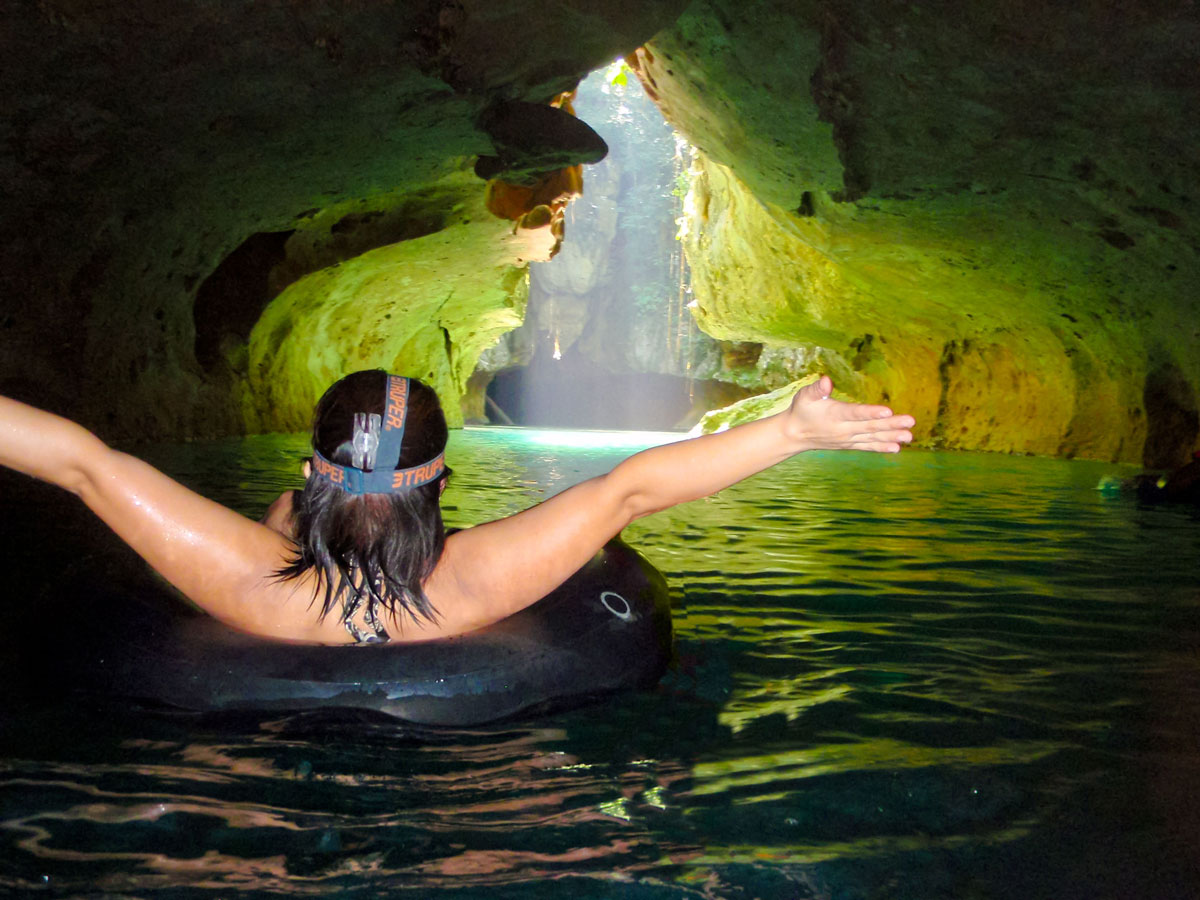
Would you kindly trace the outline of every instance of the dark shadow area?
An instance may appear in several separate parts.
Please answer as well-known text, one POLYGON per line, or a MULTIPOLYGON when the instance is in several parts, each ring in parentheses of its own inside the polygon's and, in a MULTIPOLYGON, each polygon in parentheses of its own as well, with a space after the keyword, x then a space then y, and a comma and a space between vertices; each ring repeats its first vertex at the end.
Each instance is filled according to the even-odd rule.
POLYGON ((286 258, 286 243, 294 231, 255 233, 227 256, 198 288, 193 308, 196 360, 207 371, 211 371, 220 360, 222 342, 229 337, 245 343, 263 311, 275 295, 271 282, 271 270, 286 258))
POLYGON ((1164 363, 1147 374, 1143 397, 1147 418, 1147 433, 1143 453, 1143 464, 1150 469, 1173 468, 1187 460, 1200 432, 1200 415, 1193 389, 1179 367, 1173 363, 1164 363))
POLYGON ((65 696, 69 688, 65 672, 74 651, 92 637, 94 621, 103 621, 107 610, 96 600, 98 594, 85 586, 66 597, 52 590, 67 578, 88 571, 91 583, 100 584, 135 575, 147 582, 154 578, 135 554, 71 493, 0 468, 0 561, 7 574, 4 626, 0 628, 0 676, 7 686, 0 701, 0 725, 13 716, 12 709, 65 696))

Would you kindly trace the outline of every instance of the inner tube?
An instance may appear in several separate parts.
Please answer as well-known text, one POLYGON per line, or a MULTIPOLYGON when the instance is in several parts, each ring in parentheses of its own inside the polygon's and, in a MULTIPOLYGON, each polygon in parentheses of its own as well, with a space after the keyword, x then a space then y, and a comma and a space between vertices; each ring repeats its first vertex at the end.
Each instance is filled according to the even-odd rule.
POLYGON ((666 670, 672 651, 671 609, 665 580, 653 566, 627 544, 615 539, 559 588, 528 608, 474 633, 428 641, 332 646, 290 644, 244 634, 200 613, 169 612, 161 602, 96 597, 105 611, 100 631, 75 659, 88 690, 190 710, 295 710, 322 707, 369 708, 412 723, 427 725, 473 725, 530 713, 568 708, 617 691, 654 686, 666 670))

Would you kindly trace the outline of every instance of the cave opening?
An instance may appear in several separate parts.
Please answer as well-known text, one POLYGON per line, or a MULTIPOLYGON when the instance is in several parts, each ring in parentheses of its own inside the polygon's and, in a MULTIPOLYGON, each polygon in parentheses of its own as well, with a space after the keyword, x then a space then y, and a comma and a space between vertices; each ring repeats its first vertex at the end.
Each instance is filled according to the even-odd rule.
POLYGON ((696 357, 714 344, 698 330, 691 315, 687 265, 676 231, 687 186, 690 148, 667 124, 658 108, 623 62, 593 73, 580 84, 574 103, 577 114, 599 132, 611 150, 604 160, 586 169, 584 192, 566 211, 564 247, 551 261, 530 265, 530 295, 524 326, 505 338, 516 363, 495 373, 487 387, 487 407, 491 421, 543 427, 626 429, 670 429, 692 426, 704 410, 695 411, 697 387, 692 371, 696 357))

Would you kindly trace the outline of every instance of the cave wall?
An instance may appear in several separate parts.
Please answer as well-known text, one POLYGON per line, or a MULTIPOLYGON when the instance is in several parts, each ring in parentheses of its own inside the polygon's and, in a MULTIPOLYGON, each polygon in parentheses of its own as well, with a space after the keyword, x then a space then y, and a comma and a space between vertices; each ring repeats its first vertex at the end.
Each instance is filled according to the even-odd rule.
POLYGON ((1200 444, 1195 423, 1200 372, 1200 311, 1196 203, 1200 14, 1175 4, 1089 3, 1049 6, 1015 2, 921 4, 699 0, 640 52, 635 63, 669 119, 700 148, 685 235, 701 327, 720 339, 759 342, 771 353, 829 368, 853 394, 915 412, 920 441, 937 446, 1119 459, 1167 466, 1200 444))
MULTIPOLYGON (((262 299, 254 286, 222 301, 234 280, 210 279, 233 254, 257 243, 273 273, 246 271, 257 282, 306 276, 303 256, 336 259, 349 234, 331 229, 352 213, 399 222, 410 196, 443 192, 495 146, 477 122, 496 99, 544 101, 574 85, 582 74, 637 46, 677 14, 683 3, 569 0, 551 7, 493 0, 362 3, 333 0, 269 0, 260 3, 133 0, 42 0, 0 7, 0 185, 5 201, 0 211, 0 390, 80 419, 111 438, 185 437, 291 424, 290 412, 274 419, 244 399, 249 380, 245 317, 233 312, 227 328, 213 318, 262 299)), ((471 198, 457 196, 439 214, 456 235, 476 229, 463 243, 481 254, 474 263, 496 277, 475 306, 443 321, 458 359, 474 354, 472 332, 512 313, 511 268, 523 269, 528 248, 504 243, 504 227, 477 215, 471 198), (502 267, 485 235, 496 237, 510 256, 502 267)), ((405 229, 366 228, 358 251, 381 248, 405 229)), ((363 354, 332 350, 316 368, 323 374, 360 361, 363 354)), ((298 381, 308 384, 314 363, 298 359, 298 381)), ((428 294, 438 293, 440 272, 430 264, 428 294)), ((329 334, 329 327, 300 323, 300 334, 329 334)), ((288 365, 267 365, 276 377, 293 378, 288 365)), ((378 319, 385 309, 356 309, 378 319)), ((447 248, 420 236, 439 254, 447 248)), ((447 359, 444 334, 436 352, 447 359)))

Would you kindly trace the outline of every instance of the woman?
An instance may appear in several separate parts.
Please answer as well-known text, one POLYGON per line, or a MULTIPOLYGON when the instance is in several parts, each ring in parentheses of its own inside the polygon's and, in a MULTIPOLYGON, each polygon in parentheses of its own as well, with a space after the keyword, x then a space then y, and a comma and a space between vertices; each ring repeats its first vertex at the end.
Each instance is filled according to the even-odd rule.
POLYGON ((385 639, 405 641, 457 635, 491 624, 535 602, 563 582, 634 519, 715 492, 807 449, 845 449, 896 452, 912 439, 913 419, 882 407, 833 401, 831 381, 824 376, 798 392, 787 411, 720 433, 643 450, 604 475, 583 482, 519 514, 444 536, 438 502, 447 474, 442 456, 448 433, 435 393, 421 382, 376 371, 351 374, 331 387, 318 403, 313 425, 313 455, 302 491, 285 493, 257 523, 193 492, 138 459, 110 448, 74 422, 0 397, 0 464, 72 491, 147 562, 194 603, 233 628, 276 639, 332 644, 385 639))

